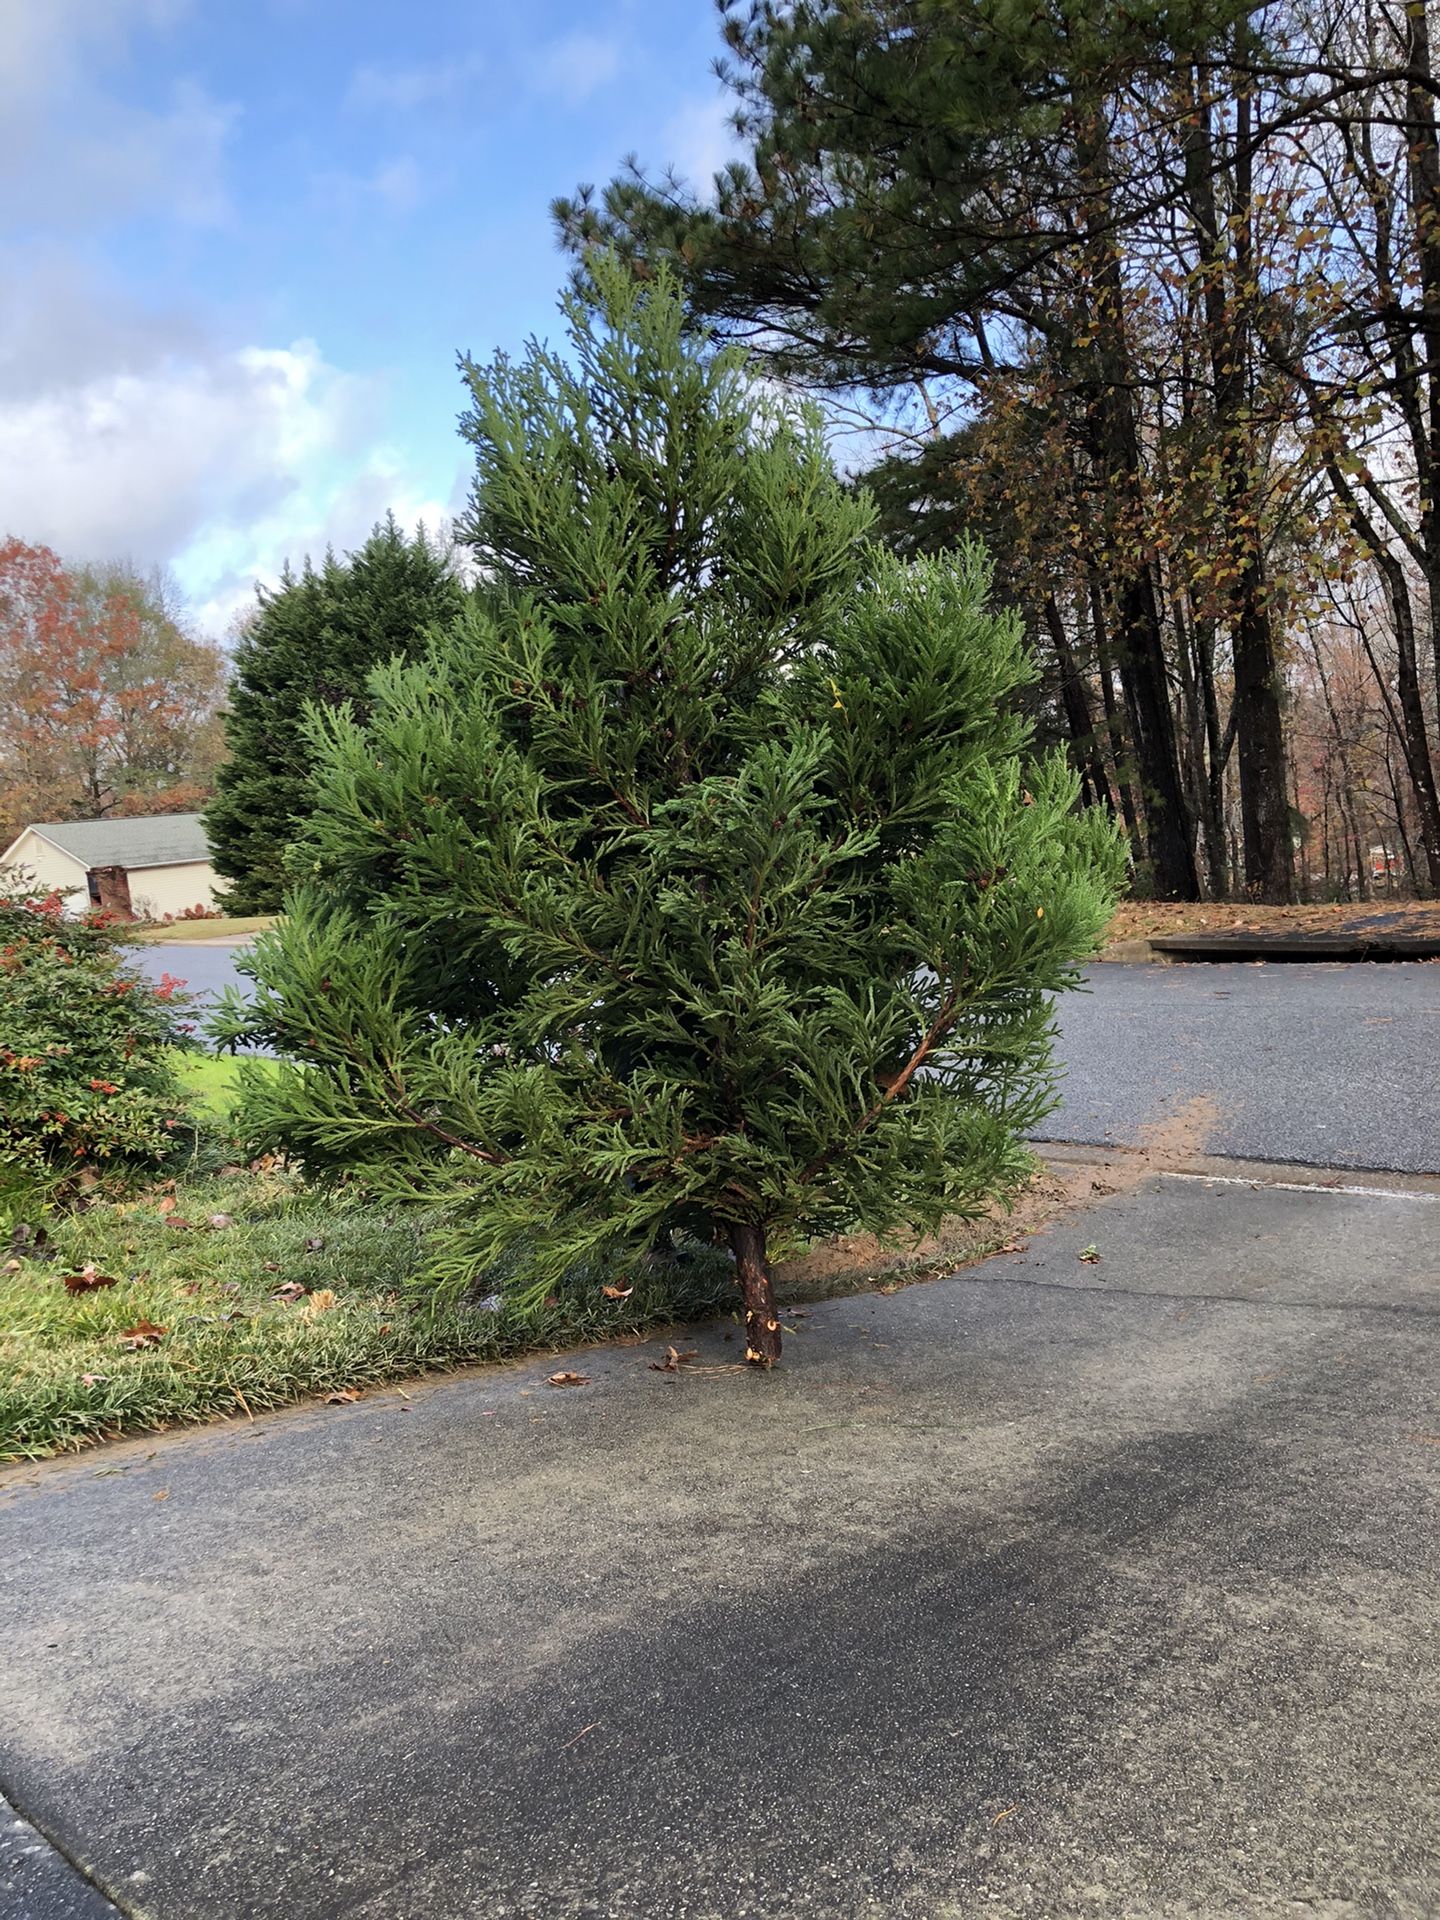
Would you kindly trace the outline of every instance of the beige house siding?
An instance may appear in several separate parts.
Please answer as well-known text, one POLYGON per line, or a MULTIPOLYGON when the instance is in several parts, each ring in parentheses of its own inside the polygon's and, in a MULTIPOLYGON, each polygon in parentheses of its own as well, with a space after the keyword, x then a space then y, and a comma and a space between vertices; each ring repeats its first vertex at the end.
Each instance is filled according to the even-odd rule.
POLYGON ((161 919, 167 913, 178 916, 185 910, 198 904, 210 908, 215 906, 219 880, 209 862, 188 863, 127 870, 133 911, 142 918, 161 919))
POLYGON ((45 890, 54 889, 60 893, 67 909, 82 913, 88 908, 87 870, 83 863, 27 828, 5 853, 6 864, 26 869, 45 890))

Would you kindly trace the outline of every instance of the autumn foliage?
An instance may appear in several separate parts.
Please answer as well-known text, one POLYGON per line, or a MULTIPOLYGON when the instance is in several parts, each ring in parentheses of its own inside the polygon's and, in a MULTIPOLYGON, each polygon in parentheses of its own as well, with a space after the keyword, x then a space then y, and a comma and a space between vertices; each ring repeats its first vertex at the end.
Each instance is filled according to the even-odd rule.
POLYGON ((184 809, 204 799, 218 747, 216 712, 225 679, 219 650, 187 635, 161 581, 145 581, 127 569, 70 568, 50 548, 11 538, 0 542, 0 835, 33 820, 184 809))

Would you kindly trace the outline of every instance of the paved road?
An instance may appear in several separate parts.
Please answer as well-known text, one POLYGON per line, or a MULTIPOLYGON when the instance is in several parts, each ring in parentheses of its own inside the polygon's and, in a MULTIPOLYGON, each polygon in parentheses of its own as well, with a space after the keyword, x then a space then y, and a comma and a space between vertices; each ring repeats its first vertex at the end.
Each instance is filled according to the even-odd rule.
MULTIPOLYGON (((1090 969, 1088 993, 1063 997, 1061 1056, 1067 1068, 1064 1104, 1042 1129, 1045 1138, 1104 1144, 1134 1142, 1145 1128, 1198 1097, 1214 1099, 1217 1121, 1207 1145, 1212 1152, 1309 1164, 1440 1172, 1440 965, 1203 965, 1178 967, 1104 965, 1090 969)), ((236 980, 233 948, 178 945, 136 949, 148 970, 183 975, 203 997, 236 980)))
POLYGON ((1047 1138, 1084 1142, 1133 1142, 1140 1130, 1198 1096, 1214 1099, 1218 1119, 1207 1143, 1211 1152, 1319 1165, 1440 1172, 1440 964, 1304 965, 1205 964, 1179 967, 1104 965, 1091 969, 1088 993, 1066 996, 1061 1003, 1061 1056, 1067 1067, 1064 1104, 1042 1129, 1047 1138))
MULTIPOLYGON (((196 1435, 175 1435, 9 1478, 0 1497, 0 1788, 130 1912, 155 1920, 567 1920, 972 1920, 976 1916, 1412 1918, 1440 1911, 1440 1649, 1435 1632, 1440 1482, 1440 1199, 1380 1200, 1166 1178, 1051 1229, 1029 1250, 952 1280, 814 1307, 776 1377, 651 1372, 645 1347, 584 1354, 585 1389, 548 1389, 549 1361, 196 1435)), ((696 1340, 704 1364, 724 1366, 736 1347, 708 1328, 696 1340)))
POLYGON ((177 943, 138 944, 131 949, 131 955, 141 971, 158 982, 164 972, 184 980, 188 991, 205 1001, 212 999, 226 987, 245 984, 236 970, 235 959, 242 946, 177 943))

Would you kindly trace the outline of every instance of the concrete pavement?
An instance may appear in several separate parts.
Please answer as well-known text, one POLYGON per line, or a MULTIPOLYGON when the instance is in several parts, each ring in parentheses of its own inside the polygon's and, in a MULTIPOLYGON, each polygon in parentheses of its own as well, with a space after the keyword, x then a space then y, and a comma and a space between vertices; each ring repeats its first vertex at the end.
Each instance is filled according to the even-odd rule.
MULTIPOLYGON (((799 1322, 780 1375, 651 1372, 652 1349, 603 1349, 577 1358, 588 1387, 548 1388, 552 1361, 124 1447, 8 1476, 0 1500, 0 1787, 127 1912, 164 1920, 454 1920, 507 1915, 963 1920, 977 1914, 1419 1916, 1440 1911, 1440 1541, 1440 1202, 1432 1191, 1391 1198, 1161 1177, 1054 1226, 1028 1247, 949 1280, 816 1306, 799 1322)), ((727 1367, 736 1348, 714 1327, 696 1336, 703 1366, 727 1367)))

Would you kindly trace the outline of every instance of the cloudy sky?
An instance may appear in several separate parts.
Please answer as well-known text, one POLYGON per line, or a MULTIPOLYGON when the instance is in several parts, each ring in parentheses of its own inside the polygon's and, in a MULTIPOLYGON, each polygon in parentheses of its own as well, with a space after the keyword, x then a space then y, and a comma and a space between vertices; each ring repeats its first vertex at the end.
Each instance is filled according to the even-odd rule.
POLYGON ((8 180, 0 236, 0 533, 48 543, 73 560, 121 557, 173 566, 203 625, 216 634, 287 557, 355 544, 388 506, 408 521, 446 519, 466 491, 456 351, 483 357, 549 328, 564 268, 546 216, 550 197, 610 177, 628 152, 705 179, 728 151, 725 101, 708 68, 720 44, 711 0, 92 0, 0 0, 0 170, 8 180))

